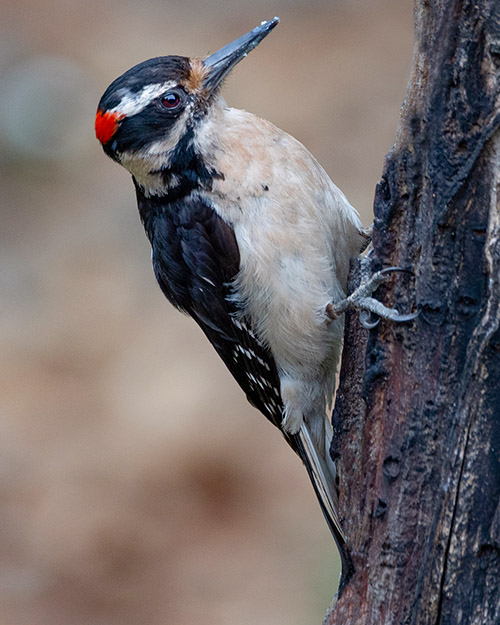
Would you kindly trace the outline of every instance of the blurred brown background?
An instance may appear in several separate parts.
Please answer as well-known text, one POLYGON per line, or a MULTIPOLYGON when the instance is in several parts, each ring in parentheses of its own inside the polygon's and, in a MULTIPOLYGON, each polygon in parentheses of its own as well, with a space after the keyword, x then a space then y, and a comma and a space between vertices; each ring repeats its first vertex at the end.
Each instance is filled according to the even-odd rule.
POLYGON ((147 57, 172 53, 198 55, 212 51, 276 14, 282 23, 236 70, 226 84, 227 103, 256 112, 296 136, 315 154, 369 224, 374 188, 394 137, 409 72, 413 41, 411 0, 284 1, 202 0, 2 0, 0 26, 1 304, 0 505, 0 623, 7 625, 185 625, 200 621, 207 625, 295 625, 321 622, 338 580, 338 558, 302 466, 274 429, 247 402, 194 324, 174 311, 162 297, 151 272, 149 248, 136 212, 133 188, 127 173, 104 156, 93 136, 93 119, 99 96, 117 75, 147 57))

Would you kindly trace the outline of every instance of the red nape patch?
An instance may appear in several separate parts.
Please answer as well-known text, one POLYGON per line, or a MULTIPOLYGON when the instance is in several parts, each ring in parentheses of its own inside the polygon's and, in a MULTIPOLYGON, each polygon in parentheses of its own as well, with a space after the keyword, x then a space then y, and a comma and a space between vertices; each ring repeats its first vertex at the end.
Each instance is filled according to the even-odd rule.
POLYGON ((112 138, 116 131, 120 120, 124 118, 124 114, 105 112, 98 109, 95 120, 95 131, 97 139, 104 145, 112 138))

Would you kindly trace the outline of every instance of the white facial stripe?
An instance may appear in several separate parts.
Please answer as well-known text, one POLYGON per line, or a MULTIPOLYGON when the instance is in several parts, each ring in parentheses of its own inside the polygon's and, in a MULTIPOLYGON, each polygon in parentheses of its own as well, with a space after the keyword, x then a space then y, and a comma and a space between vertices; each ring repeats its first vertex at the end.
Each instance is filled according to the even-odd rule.
POLYGON ((119 104, 109 111, 111 113, 117 113, 122 114, 128 117, 138 114, 148 106, 151 102, 162 94, 176 85, 176 81, 169 81, 164 83, 148 85, 143 88, 140 92, 134 93, 124 89, 124 94, 119 104))

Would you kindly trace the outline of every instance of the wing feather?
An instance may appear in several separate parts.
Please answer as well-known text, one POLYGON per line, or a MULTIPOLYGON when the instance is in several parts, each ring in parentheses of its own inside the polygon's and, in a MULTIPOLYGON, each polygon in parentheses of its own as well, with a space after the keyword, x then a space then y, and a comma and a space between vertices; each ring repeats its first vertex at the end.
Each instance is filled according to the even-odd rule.
MULTIPOLYGON (((152 245, 154 271, 159 284, 167 298, 178 308, 191 315, 201 328, 251 403, 257 408, 277 427, 281 426, 283 408, 280 393, 280 381, 275 362, 269 349, 258 339, 253 331, 250 320, 246 318, 232 290, 232 284, 238 273, 240 260, 237 242, 233 231, 212 208, 197 196, 176 201, 152 211, 149 202, 149 213, 143 221, 152 245)), ((140 206, 141 215, 145 208, 140 206)))

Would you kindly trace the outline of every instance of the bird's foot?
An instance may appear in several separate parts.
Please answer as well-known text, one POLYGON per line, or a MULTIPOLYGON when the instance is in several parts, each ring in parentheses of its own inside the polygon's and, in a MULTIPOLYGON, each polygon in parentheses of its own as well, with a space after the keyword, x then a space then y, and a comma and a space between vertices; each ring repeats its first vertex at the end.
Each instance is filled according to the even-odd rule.
POLYGON ((354 290, 349 296, 337 303, 330 302, 327 306, 325 310, 327 316, 330 320, 334 320, 340 315, 351 309, 356 309, 360 310, 360 320, 363 326, 369 329, 376 327, 381 318, 387 319, 396 322, 404 322, 413 320, 418 316, 419 312, 408 314, 400 314, 399 311, 393 308, 388 308, 379 301, 372 297, 372 293, 377 289, 379 285, 383 282, 394 272, 408 272, 408 270, 398 267, 388 267, 373 274, 371 278, 354 290), (373 322, 370 318, 372 314, 377 317, 373 322))

